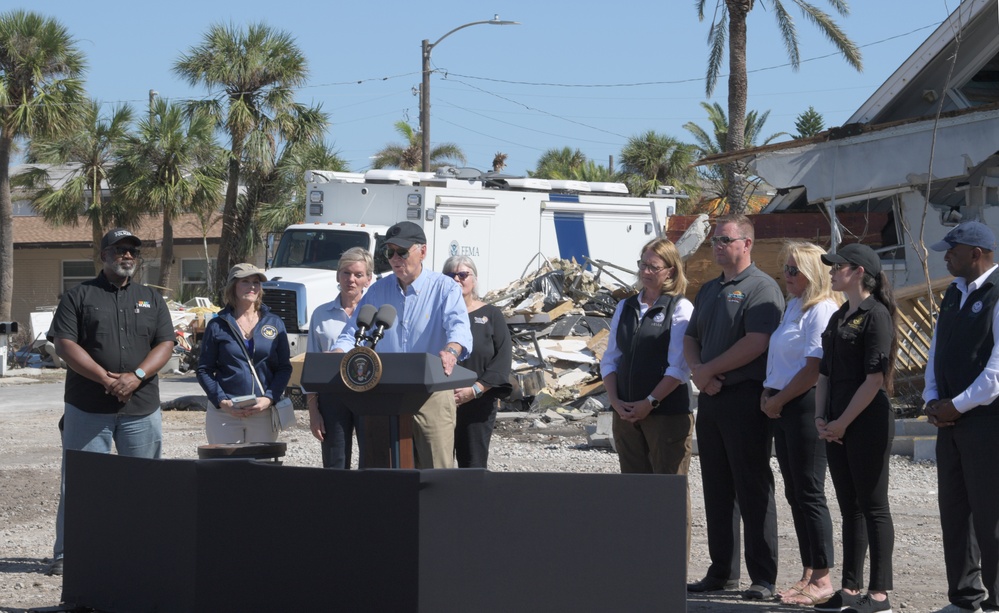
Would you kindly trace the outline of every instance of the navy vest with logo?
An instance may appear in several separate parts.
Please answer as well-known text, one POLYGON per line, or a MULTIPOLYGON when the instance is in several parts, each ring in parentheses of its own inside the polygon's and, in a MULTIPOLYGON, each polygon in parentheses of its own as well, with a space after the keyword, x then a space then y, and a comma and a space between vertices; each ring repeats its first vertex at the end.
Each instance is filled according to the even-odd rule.
MULTIPOLYGON (((668 351, 670 342, 672 315, 679 297, 672 295, 662 295, 647 311, 644 317, 639 317, 640 308, 637 294, 625 300, 618 325, 616 341, 622 353, 616 372, 618 398, 631 403, 646 398, 661 380, 668 365, 668 351)), ((678 414, 690 412, 688 386, 682 383, 655 408, 650 414, 678 414)))
MULTIPOLYGON (((982 286, 970 294, 961 308, 960 304, 961 292, 954 284, 949 287, 941 304, 936 333, 935 361, 933 365, 939 398, 952 398, 967 389, 983 371, 994 348, 992 317, 993 310, 999 298, 999 268, 990 275, 982 286)), ((999 406, 998 400, 987 406, 999 406)))

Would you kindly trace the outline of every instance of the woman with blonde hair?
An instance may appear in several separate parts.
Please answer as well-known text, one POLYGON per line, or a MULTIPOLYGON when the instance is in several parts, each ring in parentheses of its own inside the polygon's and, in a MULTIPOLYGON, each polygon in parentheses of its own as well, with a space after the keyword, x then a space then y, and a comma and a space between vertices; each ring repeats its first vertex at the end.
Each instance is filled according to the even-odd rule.
POLYGON ((693 304, 683 296, 687 283, 682 262, 675 244, 660 237, 642 247, 637 267, 642 290, 637 294, 620 302, 611 321, 608 345, 601 361, 601 372, 613 411, 613 433, 622 473, 687 474, 691 453, 691 442, 694 420, 688 392, 689 369, 683 354, 683 338, 693 310, 693 304))
POLYGON ((785 485, 785 496, 791 509, 803 569, 801 577, 794 585, 780 594, 783 603, 813 606, 827 601, 834 593, 829 574, 833 559, 832 524, 824 490, 827 464, 825 443, 819 437, 814 424, 815 389, 822 355, 822 333, 841 299, 833 293, 826 267, 821 259, 825 251, 808 242, 788 241, 780 253, 787 296, 787 303, 780 327, 770 336, 766 376, 760 409, 772 420, 776 454, 785 485))
MULTIPOLYGON (((337 267, 337 277, 339 293, 335 299, 317 307, 310 318, 307 352, 318 353, 329 351, 353 314, 357 305, 373 278, 374 264, 372 255, 363 247, 353 247, 341 253, 337 267)), ((310 431, 321 444, 322 461, 325 468, 350 469, 352 462, 352 450, 355 427, 359 425, 352 411, 330 393, 309 393, 306 400, 309 414, 310 431)))
POLYGON ((225 305, 215 318, 209 320, 201 345, 201 353, 197 370, 197 379, 215 408, 206 412, 206 433, 209 444, 228 443, 275 442, 279 433, 273 426, 271 409, 282 397, 291 375, 290 351, 285 327, 281 319, 264 305, 262 283, 268 279, 263 271, 250 263, 240 263, 231 268, 223 295, 225 305))

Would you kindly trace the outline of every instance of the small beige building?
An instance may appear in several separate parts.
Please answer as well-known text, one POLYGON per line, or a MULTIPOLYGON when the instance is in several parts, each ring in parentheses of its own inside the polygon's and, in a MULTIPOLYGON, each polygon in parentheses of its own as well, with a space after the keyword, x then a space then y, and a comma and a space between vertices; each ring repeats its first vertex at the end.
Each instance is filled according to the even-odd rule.
MULTIPOLYGON (((54 308, 65 291, 83 281, 95 277, 100 265, 93 260, 91 229, 83 218, 77 226, 65 225, 55 226, 22 207, 15 216, 13 225, 14 249, 14 286, 11 318, 27 330, 30 326, 30 312, 54 308)), ((162 291, 166 298, 183 302, 195 296, 204 296, 208 272, 213 274, 221 229, 220 215, 205 230, 195 214, 183 214, 174 221, 174 253, 171 287, 162 291)), ((162 219, 158 216, 148 216, 133 231, 143 242, 138 280, 149 285, 159 285, 160 250, 162 243, 162 219)), ((35 336, 45 331, 32 331, 35 336)))

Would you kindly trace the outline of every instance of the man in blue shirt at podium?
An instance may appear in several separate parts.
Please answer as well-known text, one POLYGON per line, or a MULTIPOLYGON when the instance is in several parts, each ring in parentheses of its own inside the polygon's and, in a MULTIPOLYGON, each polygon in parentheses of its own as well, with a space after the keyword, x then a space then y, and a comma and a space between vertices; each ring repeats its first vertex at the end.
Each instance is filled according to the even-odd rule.
MULTIPOLYGON (((376 281, 361 299, 351 318, 334 345, 334 350, 347 351, 354 347, 358 313, 366 303, 378 307, 391 304, 397 311, 397 321, 385 331, 377 346, 383 353, 427 353, 440 355, 445 374, 450 375, 458 361, 467 358, 472 348, 472 339, 467 311, 459 285, 441 273, 425 269, 423 262, 427 254, 427 241, 423 228, 412 222, 404 221, 391 226, 386 233, 385 254, 394 274, 376 281)), ((452 390, 433 393, 414 416, 413 448, 416 468, 453 468, 454 438, 456 408, 452 390)))

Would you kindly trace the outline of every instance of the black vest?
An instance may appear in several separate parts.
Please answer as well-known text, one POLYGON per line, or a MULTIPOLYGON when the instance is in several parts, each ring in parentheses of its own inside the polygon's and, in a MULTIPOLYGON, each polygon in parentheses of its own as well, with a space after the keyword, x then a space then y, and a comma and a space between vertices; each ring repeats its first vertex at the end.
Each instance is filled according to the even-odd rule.
MULTIPOLYGON (((961 308, 960 303, 961 292, 954 284, 949 287, 941 304, 936 333, 935 357, 933 366, 939 397, 945 399, 952 398, 967 389, 983 371, 992 353, 994 344, 993 336, 992 313, 999 297, 999 268, 990 275, 982 286, 970 294, 961 308)), ((988 406, 999 406, 998 400, 988 406)))
MULTIPOLYGON (((644 317, 639 317, 640 307, 637 295, 625 300, 618 324, 616 340, 622 355, 616 369, 618 398, 627 402, 639 401, 647 397, 661 380, 668 365, 668 351, 670 342, 672 315, 679 297, 674 295, 663 295, 648 309, 644 317)), ((677 414, 690 412, 688 388, 686 384, 680 384, 651 414, 677 414)))

